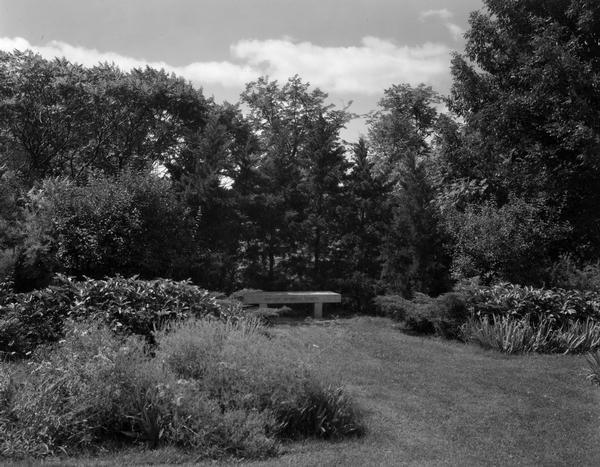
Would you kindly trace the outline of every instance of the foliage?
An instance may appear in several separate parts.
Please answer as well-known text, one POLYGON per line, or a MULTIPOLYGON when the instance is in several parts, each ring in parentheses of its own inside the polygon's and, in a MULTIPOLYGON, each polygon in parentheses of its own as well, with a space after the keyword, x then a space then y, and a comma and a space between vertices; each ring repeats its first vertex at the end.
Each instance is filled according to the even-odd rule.
POLYGON ((497 203, 500 208, 506 203, 510 194, 526 200, 543 197, 548 210, 556 215, 557 226, 568 224, 572 229, 559 250, 571 252, 579 258, 597 259, 600 251, 600 232, 597 228, 600 179, 600 167, 598 160, 600 89, 597 85, 600 69, 599 55, 600 4, 583 0, 561 0, 544 2, 484 0, 484 9, 471 14, 464 55, 454 55, 452 66, 453 84, 448 105, 466 124, 455 133, 456 138, 445 138, 452 145, 443 155, 447 169, 446 187, 456 192, 457 186, 472 186, 471 193, 497 203))
POLYGON ((561 256, 551 267, 549 273, 549 284, 553 287, 568 289, 583 290, 587 291, 600 292, 600 262, 589 263, 579 266, 572 256, 567 254, 561 256))
POLYGON ((304 283, 320 287, 326 286, 332 274, 338 276, 343 267, 339 263, 343 255, 338 243, 342 234, 339 228, 339 210, 345 204, 344 181, 348 166, 338 134, 351 116, 344 110, 337 110, 325 103, 327 95, 319 89, 310 89, 310 85, 295 75, 282 85, 263 77, 248 84, 240 99, 249 109, 248 120, 254 133, 258 136, 259 149, 255 162, 254 172, 245 171, 246 181, 236 176, 234 188, 242 189, 242 214, 245 221, 245 231, 241 240, 244 253, 242 265, 244 285, 269 289, 301 287, 304 283), (248 181, 255 183, 252 190, 248 191, 248 181))
POLYGON ((56 341, 62 336, 64 321, 73 302, 74 292, 71 285, 63 285, 53 286, 23 294, 15 294, 8 291, 0 302, 0 351, 6 356, 29 356, 34 349, 43 344, 56 341))
POLYGON ((175 326, 170 333, 157 334, 159 346, 155 356, 149 352, 142 340, 136 337, 118 337, 105 325, 96 321, 69 322, 63 339, 53 347, 40 349, 28 364, 4 364, 0 366, 0 454, 11 458, 75 453, 134 443, 147 443, 150 447, 173 445, 195 453, 198 458, 232 456, 250 458, 260 458, 277 454, 280 439, 306 436, 335 437, 356 434, 362 430, 356 409, 342 389, 323 386, 306 371, 300 370, 288 347, 281 340, 276 344, 263 335, 263 330, 256 321, 221 322, 206 319, 175 326))
POLYGON ((401 296, 393 295, 377 296, 374 301, 376 307, 379 312, 395 320, 403 322, 407 328, 414 332, 427 334, 435 333, 446 338, 455 338, 460 336, 459 329, 467 320, 469 313, 464 297, 458 293, 447 293, 434 298, 421 294, 416 294, 413 300, 407 300, 401 296))
POLYGON ((343 390, 336 386, 324 385, 313 377, 308 369, 299 363, 295 354, 282 341, 267 338, 258 319, 249 320, 242 320, 235 323, 205 320, 184 323, 157 337, 160 343, 157 358, 163 359, 178 377, 197 380, 209 395, 218 399, 220 406, 231 410, 262 411, 267 410, 272 413, 276 423, 268 428, 271 433, 284 438, 294 438, 310 436, 334 438, 362 433, 363 429, 357 409, 343 390))
POLYGON ((600 385, 600 352, 595 352, 587 355, 586 358, 589 367, 588 378, 591 382, 595 384, 600 385))
POLYGON ((377 173, 374 160, 367 141, 362 137, 353 147, 350 171, 345 182, 347 199, 352 202, 340 203, 337 208, 340 212, 339 227, 342 234, 338 248, 345 253, 339 267, 347 271, 343 274, 335 273, 339 278, 335 287, 349 300, 347 306, 357 311, 366 312, 370 309, 373 297, 384 291, 386 284, 381 278, 381 273, 386 260, 383 254, 384 237, 388 231, 392 216, 391 194, 393 186, 384 175, 377 173))
POLYGON ((372 114, 369 121, 369 138, 373 149, 375 166, 393 188, 389 202, 392 207, 392 215, 382 239, 382 257, 383 261, 382 276, 390 291, 410 296, 415 290, 436 295, 449 289, 448 265, 449 261, 444 247, 445 239, 434 204, 434 192, 428 167, 431 154, 431 147, 428 141, 432 135, 438 115, 434 106, 440 102, 438 94, 430 87, 423 85, 414 88, 405 84, 392 86, 384 91, 384 95, 379 104, 380 109, 372 114))
POLYGON ((496 315, 520 319, 527 318, 534 324, 540 322, 549 322, 556 328, 571 321, 585 321, 589 318, 600 322, 600 296, 597 292, 559 289, 546 289, 527 287, 506 283, 501 283, 487 287, 479 287, 472 289, 467 301, 470 311, 481 317, 496 315))
POLYGON ((13 274, 16 261, 16 248, 20 241, 21 231, 19 224, 20 217, 19 202, 19 197, 21 186, 14 171, 10 170, 0 162, 0 281, 6 278, 10 278, 13 274))
POLYGON ((25 237, 20 262, 17 266, 17 288, 26 289, 44 284, 54 272, 98 278, 117 273, 127 275, 138 274, 145 278, 166 277, 185 278, 186 265, 193 251, 193 227, 185 209, 170 190, 169 181, 147 174, 126 172, 115 178, 98 175, 83 185, 77 185, 68 179, 46 179, 40 187, 29 192, 23 229, 25 237), (45 270, 44 277, 38 277, 45 270))
POLYGON ((553 245, 568 231, 547 216, 543 202, 533 203, 512 197, 509 202, 500 207, 491 202, 467 205, 463 211, 449 209, 446 213, 446 225, 453 239, 453 258, 452 269, 456 278, 479 276, 486 283, 496 280, 539 285, 549 264, 549 254, 553 245))
POLYGON ((77 180, 85 179, 91 169, 114 175, 126 168, 139 169, 152 167, 154 162, 178 150, 185 142, 188 130, 204 124, 210 105, 200 92, 183 79, 152 68, 138 69, 125 73, 113 65, 103 64, 89 68, 71 63, 64 59, 47 60, 33 52, 17 52, 0 54, 0 125, 2 129, 0 144, 4 149, 0 163, 5 162, 18 173, 28 186, 46 177, 65 176, 77 180))
POLYGON ((589 318, 584 321, 570 321, 557 328, 553 320, 546 318, 533 324, 528 317, 517 317, 492 315, 472 318, 461 328, 464 341, 477 343, 483 347, 497 350, 507 353, 522 353, 529 352, 552 353, 580 353, 593 351, 600 348, 600 322, 589 318))
POLYGON ((67 318, 82 319, 93 318, 105 323, 114 332, 125 334, 137 334, 152 342, 154 331, 168 322, 209 315, 235 317, 239 311, 229 307, 221 307, 212 294, 189 283, 166 280, 143 281, 134 277, 128 279, 117 277, 104 280, 87 280, 78 282, 64 276, 57 276, 56 284, 43 289, 21 294, 7 294, 0 302, 0 351, 12 356, 27 356, 41 344, 58 341, 62 336, 64 323, 67 318))
POLYGON ((277 442, 263 432, 265 424, 272 423, 267 414, 225 410, 221 409, 216 401, 209 399, 196 382, 178 379, 156 359, 150 358, 144 350, 143 343, 136 339, 120 340, 107 328, 92 323, 71 326, 65 338, 55 349, 40 355, 25 368, 20 368, 3 381, 2 393, 5 402, 2 406, 0 419, 2 436, 1 447, 3 456, 18 457, 64 453, 69 454, 86 449, 97 449, 107 443, 145 442, 152 446, 171 444, 195 451, 201 457, 231 455, 246 457, 264 457, 277 452, 277 442))

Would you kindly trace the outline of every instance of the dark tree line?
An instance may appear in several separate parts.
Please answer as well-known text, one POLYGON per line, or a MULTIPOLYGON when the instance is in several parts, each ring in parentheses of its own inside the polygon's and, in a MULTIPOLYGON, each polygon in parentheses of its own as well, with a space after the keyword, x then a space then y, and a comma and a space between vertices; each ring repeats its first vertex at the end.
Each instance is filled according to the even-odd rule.
POLYGON ((118 274, 188 278, 207 288, 228 291, 241 287, 272 289, 332 288, 353 297, 364 308, 373 294, 386 290, 409 296, 417 291, 435 295, 450 289, 455 279, 477 276, 484 281, 505 280, 530 284, 546 283, 554 263, 565 253, 581 262, 600 260, 600 5, 584 0, 510 1, 486 0, 484 10, 471 14, 465 52, 454 56, 451 69, 453 84, 450 97, 439 96, 431 87, 397 84, 384 91, 378 109, 371 114, 367 136, 352 144, 341 140, 340 133, 353 114, 327 104, 327 94, 292 76, 285 84, 263 78, 248 84, 238 104, 218 104, 183 79, 149 68, 124 72, 109 64, 86 68, 61 60, 49 61, 31 53, 3 53, 0 57, 0 274, 12 275, 20 289, 42 286, 56 272, 95 277, 118 274))

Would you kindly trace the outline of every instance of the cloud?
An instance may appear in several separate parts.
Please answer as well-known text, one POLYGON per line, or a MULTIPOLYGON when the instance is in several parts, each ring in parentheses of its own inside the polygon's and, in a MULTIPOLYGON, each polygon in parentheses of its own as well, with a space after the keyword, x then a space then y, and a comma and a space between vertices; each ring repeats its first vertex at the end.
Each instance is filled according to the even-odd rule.
POLYGON ((113 52, 103 52, 54 40, 38 47, 21 38, 0 38, 0 50, 9 51, 31 49, 46 58, 62 57, 85 66, 92 66, 100 62, 111 62, 126 70, 147 65, 180 75, 197 85, 206 86, 213 84, 240 89, 247 83, 262 75, 269 75, 272 79, 285 80, 289 77, 298 74, 306 81, 329 92, 369 95, 379 94, 392 84, 406 82, 412 84, 423 82, 430 84, 438 84, 447 78, 449 62, 449 48, 443 44, 425 43, 418 46, 400 46, 391 41, 374 37, 364 37, 359 45, 342 47, 325 47, 306 42, 295 42, 288 38, 275 40, 242 40, 230 46, 231 60, 196 62, 183 66, 172 66, 165 62, 148 61, 140 58, 133 58, 113 52))
POLYGON ((432 10, 433 9, 422 11, 420 12, 419 17, 420 20, 423 21, 426 19, 433 17, 436 17, 442 20, 448 20, 453 17, 453 13, 445 8, 444 9, 432 10))
POLYGON ((113 52, 101 52, 97 50, 73 45, 59 41, 52 41, 42 46, 35 46, 22 38, 0 38, 0 50, 11 52, 16 49, 21 50, 30 49, 48 59, 56 57, 64 57, 72 62, 90 67, 102 62, 114 63, 122 69, 127 70, 148 66, 177 74, 182 76, 197 84, 206 83, 219 83, 225 86, 239 86, 240 82, 250 81, 256 78, 255 71, 246 66, 237 65, 227 62, 197 62, 181 67, 172 66, 164 62, 149 61, 144 59, 133 58, 113 52))
POLYGON ((294 43, 286 40, 242 41, 232 46, 232 55, 276 79, 284 79, 297 73, 313 84, 333 92, 346 93, 375 94, 394 83, 405 82, 416 84, 423 82, 434 83, 447 73, 449 60, 449 49, 444 45, 428 43, 416 47, 398 46, 389 41, 373 37, 364 37, 359 46, 335 47, 322 47, 308 42, 294 43))
POLYGON ((447 22, 445 25, 455 40, 458 40, 462 38, 465 32, 463 28, 453 23, 447 22))
POLYGON ((444 25, 450 33, 454 40, 460 40, 463 36, 464 32, 463 28, 456 24, 451 22, 450 19, 454 16, 452 12, 445 8, 443 9, 433 10, 429 10, 421 11, 419 15, 419 19, 423 22, 431 18, 436 18, 442 21, 444 25))

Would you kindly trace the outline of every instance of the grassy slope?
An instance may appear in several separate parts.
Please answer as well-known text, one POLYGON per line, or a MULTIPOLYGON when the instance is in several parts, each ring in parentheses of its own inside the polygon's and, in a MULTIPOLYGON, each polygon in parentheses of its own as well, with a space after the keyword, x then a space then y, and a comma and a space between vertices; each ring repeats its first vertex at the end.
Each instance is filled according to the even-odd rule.
MULTIPOLYGON (((324 324, 305 326, 277 326, 273 332, 279 337, 294 342, 302 351, 302 355, 324 374, 339 378, 365 409, 369 434, 361 439, 333 443, 314 441, 290 445, 282 457, 252 465, 396 465, 400 464, 441 465, 598 465, 600 461, 600 389, 591 386, 584 378, 585 359, 575 356, 539 356, 509 357, 458 343, 405 335, 394 329, 387 319, 357 318, 324 324)), ((100 463, 92 461, 87 465, 108 465, 132 463, 165 463, 185 460, 176 450, 167 449, 153 452, 135 452, 107 457, 100 463)))

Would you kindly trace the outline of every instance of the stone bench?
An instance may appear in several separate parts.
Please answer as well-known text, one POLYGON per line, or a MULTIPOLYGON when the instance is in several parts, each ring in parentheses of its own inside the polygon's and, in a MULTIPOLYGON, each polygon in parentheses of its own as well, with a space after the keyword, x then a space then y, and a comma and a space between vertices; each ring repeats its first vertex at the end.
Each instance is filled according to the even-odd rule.
POLYGON ((243 294, 240 298, 243 303, 259 305, 262 308, 268 308, 268 304, 277 304, 314 303, 314 319, 322 319, 323 303, 341 303, 341 295, 330 291, 318 292, 311 291, 307 292, 260 292, 248 292, 243 294))

